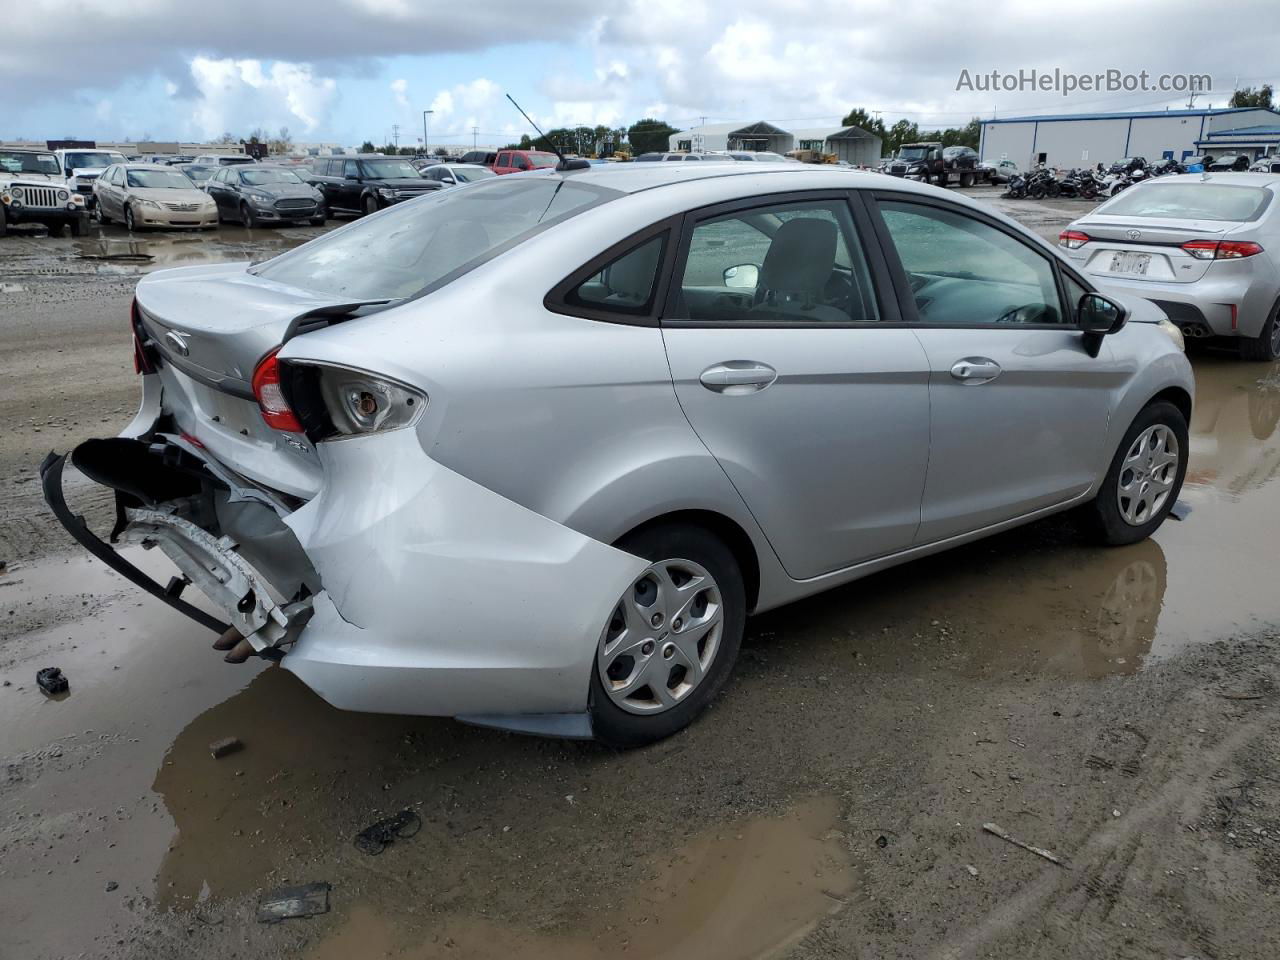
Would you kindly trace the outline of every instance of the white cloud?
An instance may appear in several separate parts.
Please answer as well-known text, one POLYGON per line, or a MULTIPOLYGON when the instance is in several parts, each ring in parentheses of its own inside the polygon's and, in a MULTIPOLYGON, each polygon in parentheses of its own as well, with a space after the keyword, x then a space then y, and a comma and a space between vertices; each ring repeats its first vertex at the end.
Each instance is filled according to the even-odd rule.
POLYGON ((310 65, 276 61, 265 67, 261 61, 250 59, 239 60, 196 57, 190 64, 191 78, 197 92, 193 120, 199 133, 206 137, 214 137, 226 130, 242 127, 246 118, 252 118, 251 124, 273 130, 281 126, 301 125, 303 132, 313 132, 324 122, 337 92, 334 78, 317 76, 310 65))
POLYGON ((397 78, 390 83, 390 88, 394 95, 396 104, 401 108, 407 109, 410 105, 407 95, 408 84, 406 78, 397 78))

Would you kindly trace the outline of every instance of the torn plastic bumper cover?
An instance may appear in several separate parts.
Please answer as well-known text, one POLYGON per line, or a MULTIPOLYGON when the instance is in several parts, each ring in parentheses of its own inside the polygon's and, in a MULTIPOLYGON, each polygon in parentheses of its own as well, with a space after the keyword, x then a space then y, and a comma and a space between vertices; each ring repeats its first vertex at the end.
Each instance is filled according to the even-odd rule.
POLYGON ((260 653, 294 640, 311 615, 311 596, 300 580, 316 584, 315 574, 294 540, 290 551, 275 544, 272 552, 244 551, 231 532, 246 524, 260 534, 264 517, 291 542, 292 536, 258 490, 241 487, 230 471, 215 468, 186 441, 157 434, 158 443, 124 438, 85 441, 71 453, 72 463, 88 477, 116 491, 116 519, 110 542, 137 543, 148 549, 159 546, 183 574, 162 587, 90 531, 82 516, 71 513, 61 487, 66 457, 50 454, 40 468, 45 499, 67 531, 91 553, 131 581, 207 628, 221 633, 233 626, 260 653), (179 598, 184 586, 194 583, 230 620, 225 623, 179 598), (259 555, 276 561, 266 574, 255 561, 259 555), (280 566, 302 569, 301 576, 279 577, 280 566))

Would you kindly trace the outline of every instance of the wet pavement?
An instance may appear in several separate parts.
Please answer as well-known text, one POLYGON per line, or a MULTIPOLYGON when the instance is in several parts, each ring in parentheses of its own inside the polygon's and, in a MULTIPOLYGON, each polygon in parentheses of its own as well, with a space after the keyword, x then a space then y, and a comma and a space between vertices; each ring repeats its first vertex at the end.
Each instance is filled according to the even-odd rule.
MULTIPOLYGON (((982 956, 1118 956, 1112 934, 1042 953, 1060 928, 1021 948, 998 904, 1022 897, 1022 918, 1035 915, 1034 891, 1061 881, 1063 902, 1129 883, 1096 848, 1136 809, 1148 818, 1114 843, 1132 861, 1157 856, 1134 837, 1172 848, 1216 827, 1197 812, 1202 782, 1261 782, 1236 755, 1275 713, 1266 660, 1224 653, 1222 639, 1267 634, 1280 619, 1273 547, 1280 501, 1280 365, 1243 364, 1227 353, 1199 350, 1192 355, 1198 383, 1188 475, 1177 513, 1150 541, 1110 551, 1085 545, 1069 518, 1057 518, 908 565, 751 620, 739 670, 721 702, 688 731, 648 750, 616 755, 593 745, 519 738, 438 719, 347 714, 332 709, 277 665, 222 663, 209 634, 59 541, 0 573, 0 956, 498 957, 982 956), (317 881, 333 883, 331 915, 267 928, 251 923, 257 897, 273 887, 317 881), (997 816, 1013 832, 1058 845, 1081 860, 1075 879, 980 834, 981 821, 997 816), (422 817, 422 831, 370 858, 351 843, 363 826, 406 808, 422 817), (34 684, 36 669, 54 664, 70 678, 70 693, 49 699, 34 684), (1180 821, 1155 829, 1160 799, 1178 802, 1180 821), (215 760, 208 745, 230 736, 245 749, 215 760)), ((1132 950, 1131 956, 1257 956, 1230 940, 1252 907, 1223 889, 1268 889, 1273 814, 1254 792, 1255 822, 1142 872, 1164 880, 1135 894, 1179 953, 1132 950), (1238 831, 1250 837, 1249 860, 1230 860, 1238 831), (1217 870, 1207 890, 1192 875, 1217 870)), ((52 239, 75 270, 131 272, 209 258, 261 257, 318 231, 291 230, 262 242, 225 227, 216 237, 52 239)), ((47 282, 58 261, 20 241, 0 287, 47 282)), ((1096 930, 1138 929, 1118 888, 1096 930)), ((1077 208, 1035 206, 1038 230, 1055 233, 1077 208)), ((163 577, 164 557, 135 550, 134 561, 163 577)), ((1274 930, 1254 936, 1268 950, 1274 930)))

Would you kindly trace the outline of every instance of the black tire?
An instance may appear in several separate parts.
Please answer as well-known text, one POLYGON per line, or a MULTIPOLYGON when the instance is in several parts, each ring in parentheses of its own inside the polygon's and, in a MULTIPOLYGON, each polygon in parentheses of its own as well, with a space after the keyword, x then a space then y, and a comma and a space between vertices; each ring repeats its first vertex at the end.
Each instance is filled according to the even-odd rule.
POLYGON ((371 193, 362 199, 362 210, 364 215, 369 215, 378 212, 378 203, 376 198, 371 193))
POLYGON ((660 713, 640 714, 630 712, 614 702, 606 691, 596 657, 592 658, 589 704, 593 733, 599 741, 619 749, 633 748, 661 740, 687 726, 709 705, 727 681, 738 655, 746 620, 746 599, 742 574, 734 555, 720 539, 704 528, 690 525, 658 525, 640 530, 618 541, 618 548, 651 561, 686 560, 700 565, 711 575, 720 591, 723 617, 719 646, 701 682, 688 692, 684 699, 660 713))
POLYGON ((96 215, 99 223, 103 225, 109 224, 112 222, 110 218, 106 213, 101 201, 96 205, 96 215))
POLYGON ((81 237, 85 231, 85 222, 81 218, 77 217, 69 221, 70 235, 74 238, 81 237))
POLYGON ((1038 183, 1032 186, 1031 186, 1028 192, 1030 197, 1033 199, 1040 200, 1045 197, 1045 187, 1041 184, 1038 183))
POLYGON ((242 202, 240 205, 240 211, 241 221, 244 226, 251 229, 257 227, 259 224, 252 210, 248 204, 242 202))
POLYGON ((1273 306, 1257 337, 1239 340, 1238 347, 1241 359, 1254 362, 1271 362, 1280 357, 1280 300, 1273 306))
POLYGON ((960 186, 963 188, 972 187, 975 179, 974 174, 970 173, 963 173, 960 177, 960 186))
POLYGON ((322 216, 318 217, 315 217, 310 220, 310 224, 315 227, 319 227, 323 226, 326 222, 326 218, 322 216))
POLYGON ((1181 489, 1187 468, 1189 453, 1187 422, 1181 411, 1171 403, 1160 401, 1147 405, 1136 417, 1118 447, 1095 500, 1085 508, 1090 531, 1098 542, 1108 545, 1122 545, 1134 543, 1147 538, 1160 526, 1176 501, 1181 489), (1141 434, 1155 425, 1167 426, 1176 439, 1179 454, 1172 486, 1164 500, 1145 522, 1138 524, 1128 523, 1121 514, 1119 499, 1119 486, 1125 470, 1124 461, 1141 434))
POLYGON ((6 236, 8 229, 7 219, 3 205, 0 205, 0 237, 6 236))
POLYGON ((135 224, 133 211, 131 206, 127 205, 124 208, 124 224, 128 232, 132 233, 135 229, 135 224))

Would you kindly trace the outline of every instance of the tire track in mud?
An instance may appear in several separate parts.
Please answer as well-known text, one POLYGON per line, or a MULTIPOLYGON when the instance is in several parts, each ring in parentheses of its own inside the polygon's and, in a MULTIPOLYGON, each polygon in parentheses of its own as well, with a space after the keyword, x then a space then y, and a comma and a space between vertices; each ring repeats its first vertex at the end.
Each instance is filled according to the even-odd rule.
MULTIPOLYGON (((1267 712, 1232 728, 1231 734, 1205 750, 1184 753, 1180 759, 1163 758, 1153 762, 1162 781, 1158 788, 1149 782, 1138 789, 1155 793, 1115 821, 1109 821, 1090 833, 1069 860, 1070 871, 1047 864, 1039 877, 999 905, 974 925, 948 934, 947 941, 929 954, 930 960, 973 960, 996 940, 1027 924, 1029 918, 1041 918, 1073 936, 1090 929, 1085 919, 1106 920, 1118 902, 1140 856, 1146 859, 1154 845, 1188 828, 1212 792, 1211 779, 1229 762, 1231 757, 1261 735, 1275 717, 1267 712)), ((1194 904, 1187 898, 1184 884, 1176 888, 1188 937, 1209 960, 1218 955, 1211 925, 1195 915, 1194 904)), ((1098 944, 1104 955, 1120 956, 1114 945, 1098 944)), ((1162 853, 1155 851, 1152 871, 1158 869, 1162 853)), ((1149 889, 1159 885, 1151 881, 1143 885, 1149 889)), ((1098 764, 1085 760, 1086 765, 1098 769, 1098 764)))

